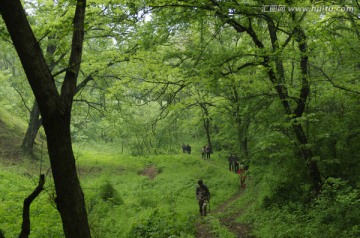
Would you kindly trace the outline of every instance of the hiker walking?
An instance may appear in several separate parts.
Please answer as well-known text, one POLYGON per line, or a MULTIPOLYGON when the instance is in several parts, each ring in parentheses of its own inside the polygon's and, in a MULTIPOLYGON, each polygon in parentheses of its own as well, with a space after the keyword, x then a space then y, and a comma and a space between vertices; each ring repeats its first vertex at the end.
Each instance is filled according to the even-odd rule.
POLYGON ((205 147, 206 159, 210 159, 211 149, 212 148, 208 145, 205 147))
POLYGON ((182 149, 183 153, 186 153, 187 151, 186 145, 184 144, 182 144, 182 149))
POLYGON ((239 156, 235 155, 236 156, 233 156, 234 171, 236 173, 238 173, 239 167, 239 156))
POLYGON ((201 150, 201 158, 204 159, 205 159, 206 151, 206 146, 203 146, 201 150))
POLYGON ((245 182, 247 174, 246 174, 248 167, 249 166, 247 166, 243 163, 241 163, 239 167, 238 172, 240 179, 240 186, 241 188, 245 188, 246 186, 245 182))
POLYGON ((228 157, 229 169, 229 171, 233 171, 234 167, 234 157, 231 153, 228 157))
POLYGON ((198 185, 196 188, 196 197, 198 201, 199 207, 199 211, 201 216, 206 216, 206 207, 210 200, 210 193, 208 187, 204 184, 202 180, 198 180, 198 185))
POLYGON ((191 154, 191 147, 188 143, 186 146, 186 150, 188 154, 191 154))

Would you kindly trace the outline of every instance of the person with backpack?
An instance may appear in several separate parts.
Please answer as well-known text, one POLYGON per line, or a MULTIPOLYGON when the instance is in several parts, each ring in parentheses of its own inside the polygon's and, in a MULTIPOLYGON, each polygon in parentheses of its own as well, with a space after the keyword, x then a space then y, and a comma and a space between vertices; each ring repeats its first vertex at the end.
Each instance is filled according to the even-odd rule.
POLYGON ((196 197, 198 201, 199 207, 199 211, 201 216, 206 216, 206 207, 210 200, 210 193, 208 187, 204 184, 202 180, 198 180, 198 185, 196 188, 196 197))
POLYGON ((187 153, 187 147, 183 142, 182 147, 182 149, 183 153, 187 153))
POLYGON ((243 161, 240 165, 238 172, 240 179, 240 184, 241 188, 244 188, 245 190, 246 185, 245 183, 247 175, 247 170, 249 166, 244 164, 243 161))

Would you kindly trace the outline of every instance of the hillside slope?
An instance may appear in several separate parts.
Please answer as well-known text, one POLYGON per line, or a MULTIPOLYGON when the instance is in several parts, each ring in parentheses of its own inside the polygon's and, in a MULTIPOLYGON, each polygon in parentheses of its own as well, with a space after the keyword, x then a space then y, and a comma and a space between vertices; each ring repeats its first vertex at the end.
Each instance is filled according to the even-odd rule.
POLYGON ((0 117, 0 157, 3 162, 17 160, 21 158, 23 156, 21 152, 21 148, 20 147, 22 142, 22 138, 21 129, 15 127, 11 127, 9 124, 4 121, 2 117, 0 117))

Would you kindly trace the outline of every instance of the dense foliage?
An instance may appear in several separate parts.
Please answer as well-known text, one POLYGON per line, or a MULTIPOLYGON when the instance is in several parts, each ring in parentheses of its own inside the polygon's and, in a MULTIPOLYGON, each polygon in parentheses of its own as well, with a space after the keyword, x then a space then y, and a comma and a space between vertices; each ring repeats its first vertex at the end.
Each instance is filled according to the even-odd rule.
MULTIPOLYGON (((193 185, 199 177, 206 179, 217 196, 213 205, 219 205, 235 192, 236 176, 226 171, 227 156, 231 153, 239 155, 241 161, 250 165, 250 183, 241 199, 232 205, 243 212, 233 219, 252 224, 253 234, 259 237, 360 237, 359 149, 360 139, 359 107, 360 91, 359 76, 360 28, 358 15, 359 5, 352 1, 279 1, 274 5, 267 1, 218 1, 212 0, 190 1, 92 1, 88 2, 86 20, 83 58, 72 113, 72 140, 76 146, 75 155, 79 164, 79 173, 84 189, 93 237, 185 237, 194 235, 193 223, 196 219, 196 204, 193 197, 193 185), (210 145, 214 153, 210 163, 199 160, 200 150, 204 145, 210 145), (186 143, 193 145, 193 155, 184 158, 180 153, 180 145, 186 143), (140 175, 143 168, 153 168, 158 175, 152 180, 140 175), (271 10, 269 6, 285 6, 285 11, 271 10), (321 10, 300 10, 310 6, 321 10), (323 7, 332 7, 339 10, 328 11, 323 7)), ((74 6, 70 1, 42 1, 25 2, 29 21, 44 52, 57 84, 61 85, 70 51, 71 23, 74 6)), ((11 136, 24 134, 34 105, 34 99, 4 26, 1 21, 0 102, 1 108, 0 119, 5 128, 16 129, 11 136)), ((36 177, 39 158, 44 156, 43 133, 40 129, 31 161, 10 166, 3 162, 0 177, 7 189, 1 194, 0 227, 8 237, 15 236, 20 226, 22 200, 34 185, 16 166, 36 177)), ((54 192, 48 176, 46 192, 33 207, 32 220, 34 237, 56 237, 62 237, 61 223, 53 203, 54 192)), ((6 130, 0 134, 3 146, 10 137, 6 130)), ((219 230, 217 218, 211 218, 214 231, 219 230)), ((0 158, 5 161, 14 156, 4 152, 0 158)))

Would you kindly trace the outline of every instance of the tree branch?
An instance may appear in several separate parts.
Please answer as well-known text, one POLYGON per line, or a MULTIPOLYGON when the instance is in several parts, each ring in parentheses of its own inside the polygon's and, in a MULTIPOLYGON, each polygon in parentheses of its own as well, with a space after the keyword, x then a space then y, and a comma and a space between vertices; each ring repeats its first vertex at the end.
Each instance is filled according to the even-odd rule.
POLYGON ((25 106, 29 113, 30 111, 31 113, 31 110, 27 105, 26 101, 23 96, 21 92, 16 87, 13 83, 11 83, 13 88, 18 94, 20 96, 21 100, 22 101, 24 106, 25 106))
MULTIPOLYGON (((39 180, 38 186, 35 189, 28 197, 24 199, 23 214, 22 228, 19 238, 28 238, 28 237, 30 233, 30 206, 33 201, 41 192, 44 188, 45 179, 45 175, 43 174, 41 174, 39 180)), ((1 238, 1 234, 0 236, 1 238)))
POLYGON ((261 63, 255 62, 249 62, 242 64, 243 65, 237 67, 235 71, 231 70, 230 72, 225 73, 221 73, 222 76, 226 76, 230 74, 236 73, 241 70, 247 67, 261 65, 261 63))
POLYGON ((325 73, 323 69, 314 65, 310 65, 317 70, 330 82, 333 87, 340 89, 344 91, 345 91, 359 95, 360 95, 360 92, 358 91, 352 90, 352 89, 337 85, 331 78, 330 76, 325 73))
POLYGON ((61 96, 65 103, 71 107, 71 103, 75 94, 77 78, 79 73, 82 55, 84 35, 84 24, 85 18, 86 0, 78 0, 77 3, 73 22, 74 29, 72 41, 72 47, 70 55, 69 64, 68 62, 69 68, 66 72, 63 84, 61 90, 61 96))
POLYGON ((307 39, 305 33, 302 28, 299 26, 295 29, 297 32, 297 36, 298 46, 301 56, 300 54, 301 59, 300 60, 301 80, 302 84, 298 103, 296 109, 294 110, 294 114, 298 117, 299 117, 303 114, 308 96, 310 92, 310 85, 308 81, 308 52, 307 39))
POLYGON ((84 99, 75 99, 72 101, 77 102, 82 102, 88 105, 89 108, 92 108, 96 110, 103 116, 105 116, 103 112, 98 108, 97 107, 97 106, 102 107, 104 106, 100 103, 90 102, 84 99))

